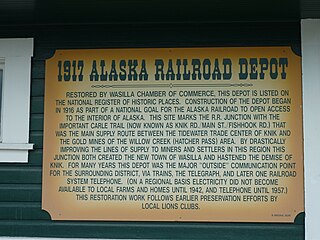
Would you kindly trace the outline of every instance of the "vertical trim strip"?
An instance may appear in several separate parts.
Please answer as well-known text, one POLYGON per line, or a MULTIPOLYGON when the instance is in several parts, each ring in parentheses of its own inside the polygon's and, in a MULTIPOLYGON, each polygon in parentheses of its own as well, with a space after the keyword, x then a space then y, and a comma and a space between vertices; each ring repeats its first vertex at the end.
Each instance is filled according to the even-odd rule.
POLYGON ((315 240, 319 239, 320 234, 319 221, 318 223, 320 212, 320 194, 319 190, 320 180, 320 129, 319 125, 320 121, 320 110, 319 106, 320 102, 320 20, 301 20, 302 56, 303 92, 304 140, 305 170, 305 188, 306 232, 305 230, 306 240, 315 240))

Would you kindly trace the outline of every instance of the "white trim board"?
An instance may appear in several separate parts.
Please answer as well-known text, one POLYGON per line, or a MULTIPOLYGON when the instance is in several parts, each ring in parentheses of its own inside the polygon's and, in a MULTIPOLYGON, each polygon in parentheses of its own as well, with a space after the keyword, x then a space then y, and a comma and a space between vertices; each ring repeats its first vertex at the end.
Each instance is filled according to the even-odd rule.
POLYGON ((320 210, 320 144, 320 91, 320 20, 310 20, 301 20, 302 59, 303 99, 304 143, 304 157, 305 179, 305 211, 306 215, 305 238, 307 240, 320 240, 320 234, 319 222, 320 210))
POLYGON ((20 162, 24 163, 28 162, 28 150, 32 149, 33 145, 29 143, 30 98, 31 78, 31 58, 33 55, 33 38, 17 38, 15 39, 0 39, 0 59, 3 66, 4 72, 1 97, 2 95, 1 119, 1 132, 0 155, 0 162, 20 162))

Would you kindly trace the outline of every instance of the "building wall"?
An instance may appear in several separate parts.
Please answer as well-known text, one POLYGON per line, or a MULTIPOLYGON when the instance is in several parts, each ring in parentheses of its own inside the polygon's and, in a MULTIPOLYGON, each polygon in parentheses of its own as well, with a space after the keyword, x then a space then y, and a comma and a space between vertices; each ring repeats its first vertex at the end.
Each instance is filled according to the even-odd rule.
POLYGON ((34 150, 29 152, 29 162, 25 164, 0 164, 0 236, 75 237, 121 239, 220 239, 258 240, 269 239, 278 240, 282 239, 299 240, 304 239, 304 215, 300 213, 294 224, 256 223, 215 223, 139 222, 93 222, 51 221, 49 215, 41 209, 42 156, 43 142, 43 118, 45 74, 45 60, 51 57, 56 49, 99 48, 189 47, 264 46, 290 45, 299 50, 300 44, 300 24, 296 23, 263 23, 175 24, 116 25, 58 26, 44 26, 5 28, 1 32, 0 37, 34 37, 34 56, 32 62, 30 142, 35 144, 34 150))

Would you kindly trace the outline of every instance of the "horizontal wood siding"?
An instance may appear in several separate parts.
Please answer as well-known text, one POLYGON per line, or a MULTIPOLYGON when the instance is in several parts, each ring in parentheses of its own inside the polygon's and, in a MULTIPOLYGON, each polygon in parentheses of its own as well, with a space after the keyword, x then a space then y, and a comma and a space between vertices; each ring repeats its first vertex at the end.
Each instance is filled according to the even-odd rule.
POLYGON ((34 37, 34 57, 32 62, 31 110, 30 133, 30 142, 35 144, 34 150, 29 152, 29 162, 25 164, 0 164, 0 236, 72 237, 82 237, 122 239, 207 239, 228 240, 232 239, 243 240, 304 240, 304 214, 299 215, 294 224, 256 223, 197 223, 155 222, 97 222, 51 221, 49 216, 46 212, 41 210, 41 193, 43 140, 45 68, 45 60, 51 57, 57 49, 98 48, 194 47, 249 46, 284 45, 300 46, 300 35, 299 22, 292 23, 248 23, 162 24, 127 25, 49 26, 42 26, 6 28, 2 29, 0 37, 34 37))

